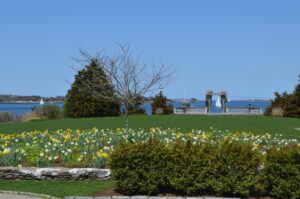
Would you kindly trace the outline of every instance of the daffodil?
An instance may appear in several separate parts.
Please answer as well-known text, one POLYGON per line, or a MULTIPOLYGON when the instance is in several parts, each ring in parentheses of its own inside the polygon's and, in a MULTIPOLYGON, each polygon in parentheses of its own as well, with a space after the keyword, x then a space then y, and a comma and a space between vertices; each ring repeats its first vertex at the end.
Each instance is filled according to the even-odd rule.
POLYGON ((9 148, 5 148, 2 153, 4 156, 7 155, 9 155, 11 151, 9 148))

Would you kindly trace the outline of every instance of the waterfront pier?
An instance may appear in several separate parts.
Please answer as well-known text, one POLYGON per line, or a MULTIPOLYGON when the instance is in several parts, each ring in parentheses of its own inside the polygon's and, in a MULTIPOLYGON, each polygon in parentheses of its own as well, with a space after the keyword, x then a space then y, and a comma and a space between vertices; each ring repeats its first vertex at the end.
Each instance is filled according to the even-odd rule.
POLYGON ((208 91, 206 94, 205 99, 205 106, 200 106, 194 107, 192 106, 188 103, 183 103, 183 106, 179 107, 174 107, 174 114, 199 115, 262 115, 263 111, 262 107, 257 107, 253 106, 250 104, 247 106, 227 106, 227 102, 228 100, 226 91, 223 91, 216 93, 212 91, 208 91), (214 105, 212 99, 212 98, 213 96, 217 96, 217 100, 216 101, 214 105), (213 108, 218 111, 212 111, 213 108))

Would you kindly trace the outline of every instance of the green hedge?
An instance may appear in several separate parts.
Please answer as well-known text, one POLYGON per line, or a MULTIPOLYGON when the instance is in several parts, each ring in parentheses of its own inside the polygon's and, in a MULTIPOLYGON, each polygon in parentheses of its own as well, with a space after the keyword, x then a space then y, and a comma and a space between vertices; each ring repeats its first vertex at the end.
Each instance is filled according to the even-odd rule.
POLYGON ((236 196, 243 197, 264 195, 279 198, 299 198, 300 183, 300 157, 299 148, 295 147, 284 148, 279 150, 275 147, 262 153, 261 149, 254 149, 252 144, 225 141, 215 145, 208 143, 193 144, 189 141, 185 142, 179 141, 174 144, 167 145, 153 139, 147 140, 149 141, 136 143, 121 143, 112 153, 110 159, 110 166, 117 181, 117 187, 121 193, 130 195, 139 194, 155 195, 161 193, 168 193, 191 196, 204 195, 236 196))
POLYGON ((279 150, 275 147, 268 151, 266 167, 264 171, 264 176, 266 176, 267 185, 267 189, 270 194, 279 198, 300 198, 300 153, 297 147, 283 149, 279 150))
POLYGON ((168 176, 167 163, 170 161, 165 158, 169 158, 168 148, 159 142, 155 140, 151 140, 145 144, 141 142, 136 144, 129 144, 121 143, 113 153, 110 159, 110 165, 113 170, 114 177, 119 180, 117 182, 117 187, 125 194, 130 195, 135 193, 138 194, 151 194, 158 193, 165 189, 168 182, 168 176))

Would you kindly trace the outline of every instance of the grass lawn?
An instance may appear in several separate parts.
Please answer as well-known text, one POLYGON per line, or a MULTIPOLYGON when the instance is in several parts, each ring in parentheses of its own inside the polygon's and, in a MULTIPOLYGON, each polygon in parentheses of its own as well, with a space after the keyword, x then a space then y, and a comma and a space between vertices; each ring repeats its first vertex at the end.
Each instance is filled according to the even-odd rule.
MULTIPOLYGON (((183 131, 189 131, 193 129, 209 130, 210 126, 222 130, 241 131, 252 132, 256 134, 270 133, 272 134, 281 133, 286 138, 295 138, 300 140, 300 131, 295 130, 295 128, 300 128, 300 119, 294 118, 278 118, 259 116, 195 116, 179 115, 153 116, 138 115, 134 116, 130 116, 129 123, 130 127, 135 129, 139 128, 148 129, 152 127, 173 128, 179 128, 183 131)), ((74 129, 87 129, 95 127, 100 128, 111 128, 113 129, 124 126, 124 117, 106 117, 102 118, 90 118, 70 119, 48 120, 20 123, 4 123, 0 124, 0 133, 7 133, 47 129, 51 130, 71 128, 74 129)))
POLYGON ((20 181, 4 180, 0 180, 0 190, 18 191, 25 192, 29 192, 49 195, 57 197, 62 198, 66 196, 92 196, 94 193, 106 190, 115 187, 115 181, 20 181))

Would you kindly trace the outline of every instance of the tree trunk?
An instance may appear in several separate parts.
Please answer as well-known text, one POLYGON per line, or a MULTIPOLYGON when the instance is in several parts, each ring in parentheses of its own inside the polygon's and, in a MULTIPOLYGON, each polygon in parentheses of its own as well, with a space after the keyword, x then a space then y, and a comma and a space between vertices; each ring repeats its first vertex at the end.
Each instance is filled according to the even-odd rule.
POLYGON ((128 107, 129 106, 125 105, 125 129, 127 134, 128 132, 129 123, 128 114, 128 107))

